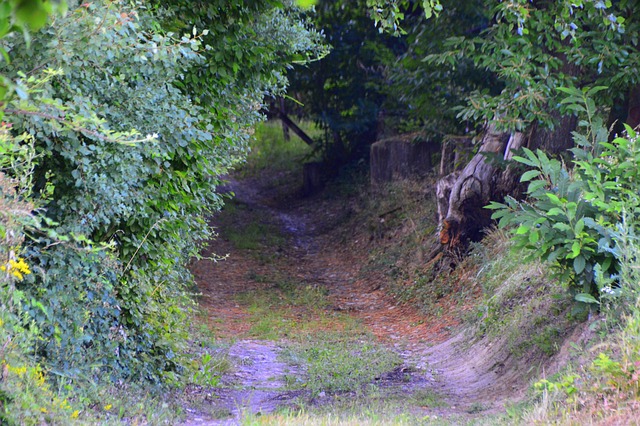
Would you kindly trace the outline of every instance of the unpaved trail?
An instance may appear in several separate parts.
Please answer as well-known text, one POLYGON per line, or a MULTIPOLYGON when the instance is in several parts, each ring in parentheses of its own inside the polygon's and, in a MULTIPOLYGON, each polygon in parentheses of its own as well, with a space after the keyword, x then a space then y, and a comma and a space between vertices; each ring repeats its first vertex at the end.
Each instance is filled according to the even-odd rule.
MULTIPOLYGON (((229 255, 225 261, 215 262, 205 259, 197 262, 192 268, 202 295, 201 305, 206 310, 209 327, 223 340, 230 342, 228 355, 235 367, 231 373, 226 374, 210 402, 209 413, 191 413, 186 424, 238 424, 243 415, 269 413, 282 406, 295 406, 302 399, 310 397, 305 392, 288 390, 287 381, 301 379, 306 374, 303 367, 287 364, 279 359, 280 342, 248 338, 250 311, 236 301, 239 294, 262 291, 270 287, 263 277, 284 275, 305 285, 320 286, 328 291, 329 311, 345 313, 358 320, 383 343, 394 350, 405 364, 383 378, 394 391, 410 395, 418 389, 428 389, 442 396, 446 403, 437 407, 415 407, 422 414, 477 416, 499 411, 510 398, 517 397, 523 387, 521 369, 525 367, 510 360, 499 344, 482 341, 471 342, 464 330, 452 335, 448 329, 452 322, 446 316, 426 318, 410 306, 400 305, 384 291, 384 277, 362 275, 361 268, 367 257, 367 242, 347 239, 340 228, 351 211, 347 202, 325 198, 280 200, 272 198, 259 181, 234 181, 227 188, 235 193, 237 203, 247 215, 262 224, 279 228, 285 237, 285 242, 262 257, 256 255, 255 251, 238 249, 223 236, 213 241, 205 254, 229 255), (211 412, 223 418, 212 418, 211 412)), ((249 226, 239 211, 224 226, 249 226)), ((315 397, 313 404, 329 403, 331 399, 315 397)), ((212 226, 219 225, 214 217, 212 226)))

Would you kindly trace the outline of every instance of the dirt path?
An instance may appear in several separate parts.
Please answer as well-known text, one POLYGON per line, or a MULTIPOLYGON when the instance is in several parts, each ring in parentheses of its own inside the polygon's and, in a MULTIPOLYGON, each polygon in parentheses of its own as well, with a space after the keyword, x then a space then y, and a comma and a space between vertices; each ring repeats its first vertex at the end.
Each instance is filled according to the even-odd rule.
MULTIPOLYGON (((351 317, 399 356, 403 364, 377 380, 396 394, 412 395, 419 391, 432 393, 445 401, 431 404, 417 402, 412 410, 422 415, 461 415, 472 417, 501 410, 508 397, 512 397, 522 388, 517 366, 498 347, 481 341, 470 344, 464 333, 449 335, 450 318, 426 318, 411 307, 400 305, 384 291, 384 277, 363 276, 360 269, 367 257, 367 241, 350 240, 340 227, 350 213, 348 203, 322 198, 310 200, 288 199, 277 201, 256 181, 231 181, 229 189, 236 194, 234 213, 212 220, 212 226, 221 226, 221 237, 212 242, 205 256, 231 254, 223 261, 200 260, 193 268, 202 296, 201 305, 205 308, 209 327, 224 341, 229 341, 228 356, 235 368, 225 375, 210 402, 209 413, 191 414, 186 424, 238 424, 242 416, 269 413, 284 406, 299 406, 301 401, 315 406, 331 403, 331 397, 324 392, 312 395, 305 389, 291 389, 290 382, 303 381, 306 372, 304 366, 284 362, 279 355, 288 338, 285 333, 274 340, 259 340, 251 334, 255 318, 250 307, 238 300, 241 295, 270 291, 276 277, 323 289, 329 302, 315 323, 320 324, 314 332, 333 326, 322 319, 337 313, 351 317), (259 231, 279 229, 282 239, 269 251, 246 248, 225 233, 225 229, 247 229, 255 224, 250 221, 259 222, 259 231)), ((307 314, 294 308, 283 321, 299 321, 307 314)))

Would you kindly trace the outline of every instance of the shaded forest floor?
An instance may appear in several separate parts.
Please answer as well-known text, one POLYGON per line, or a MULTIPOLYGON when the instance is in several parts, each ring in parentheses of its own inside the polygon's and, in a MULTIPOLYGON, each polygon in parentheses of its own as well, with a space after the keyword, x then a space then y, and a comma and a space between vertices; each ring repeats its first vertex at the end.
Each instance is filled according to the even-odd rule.
MULTIPOLYGON (((220 234, 192 267, 201 293, 202 320, 215 342, 212 351, 228 365, 219 384, 211 389, 192 389, 199 403, 190 407, 188 424, 313 424, 316 415, 321 422, 355 424, 383 422, 396 424, 473 423, 489 418, 499 422, 506 405, 520 397, 526 385, 520 365, 495 340, 471 339, 458 318, 460 308, 448 309, 446 297, 432 314, 399 302, 388 293, 389 277, 380 269, 366 268, 373 247, 368 231, 362 229, 354 216, 353 194, 327 191, 317 196, 302 199, 284 175, 230 180, 227 190, 236 196, 210 223, 220 234), (214 255, 228 255, 225 260, 212 261, 214 255)), ((474 295, 470 293, 462 305, 473 302, 474 295)))

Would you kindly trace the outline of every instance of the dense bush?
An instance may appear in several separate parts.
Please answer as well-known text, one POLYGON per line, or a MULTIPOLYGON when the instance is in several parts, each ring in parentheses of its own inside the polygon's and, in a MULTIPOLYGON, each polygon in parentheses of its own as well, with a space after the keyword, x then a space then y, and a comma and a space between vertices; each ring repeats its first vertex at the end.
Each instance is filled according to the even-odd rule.
MULTIPOLYGON (((27 184, 21 199, 34 205, 27 216, 41 226, 24 227, 15 232, 28 238, 24 248, 3 246, 3 260, 9 269, 13 260, 7 253, 22 251, 32 273, 3 286, 3 305, 15 294, 23 295, 13 307, 15 314, 26 315, 28 327, 37 338, 24 347, 38 356, 62 382, 105 377, 118 381, 140 379, 157 383, 169 381, 183 371, 180 355, 188 321, 184 321, 192 279, 185 265, 211 234, 203 218, 223 204, 217 189, 222 175, 243 160, 265 94, 280 92, 287 80, 278 76, 295 59, 304 61, 318 49, 319 36, 300 20, 294 7, 273 2, 257 8, 252 2, 236 1, 228 11, 220 4, 215 15, 202 12, 211 29, 193 27, 189 22, 172 22, 172 29, 188 33, 179 35, 163 30, 179 13, 179 9, 134 7, 125 2, 93 2, 80 5, 26 38, 13 33, 1 39, 4 51, 12 59, 1 66, 6 92, 3 108, 5 122, 2 150, 26 150, 34 154, 28 170, 18 169, 19 161, 2 164, 3 171, 27 184), (224 41, 232 41, 234 58, 216 54, 230 47, 224 41), (256 45, 251 36, 261 34, 259 49, 244 57, 256 45)), ((3 202, 14 197, 2 190, 3 202)))
POLYGON ((568 96, 564 102, 585 118, 579 123, 584 132, 574 132, 576 147, 572 149, 573 159, 570 168, 557 159, 549 159, 543 151, 534 152, 524 149, 526 156, 515 156, 516 161, 533 168, 522 175, 521 182, 530 182, 526 193, 529 201, 518 201, 508 196, 505 204, 494 202, 488 207, 495 210, 492 218, 499 219, 500 226, 515 225, 514 234, 517 249, 529 249, 529 257, 550 261, 561 281, 566 282, 578 301, 588 303, 600 303, 596 298, 611 298, 619 295, 618 273, 623 256, 616 244, 618 231, 623 227, 632 229, 640 224, 640 201, 638 193, 640 186, 640 174, 636 166, 640 160, 640 139, 635 131, 627 126, 624 137, 616 136, 609 142, 609 134, 597 112, 591 96, 603 87, 590 89, 562 88, 568 96))

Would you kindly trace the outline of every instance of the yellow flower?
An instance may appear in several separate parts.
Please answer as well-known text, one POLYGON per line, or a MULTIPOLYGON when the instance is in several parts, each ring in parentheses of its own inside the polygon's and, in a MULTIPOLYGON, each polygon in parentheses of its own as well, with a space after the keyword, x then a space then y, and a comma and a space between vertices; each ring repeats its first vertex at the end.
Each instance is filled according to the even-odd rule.
POLYGON ((71 418, 74 419, 78 418, 79 414, 79 410, 75 410, 71 415, 71 418))
POLYGON ((112 404, 107 404, 109 405, 104 406, 104 410, 108 411, 112 408, 112 404))
POLYGON ((40 411, 43 413, 47 413, 48 412, 47 408, 43 407, 41 409, 40 407, 40 411))
POLYGON ((13 373, 20 377, 21 377, 27 372, 27 368, 25 366, 21 367, 13 367, 7 364, 7 367, 8 371, 13 373))
POLYGON ((9 273, 17 278, 21 281, 25 277, 23 276, 31 273, 30 269, 27 263, 21 257, 16 260, 10 259, 8 265, 4 265, 0 266, 0 271, 9 271, 9 273))

